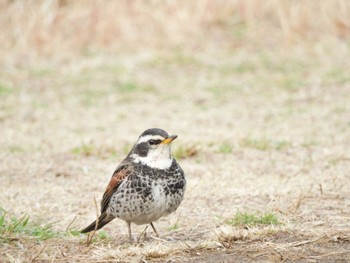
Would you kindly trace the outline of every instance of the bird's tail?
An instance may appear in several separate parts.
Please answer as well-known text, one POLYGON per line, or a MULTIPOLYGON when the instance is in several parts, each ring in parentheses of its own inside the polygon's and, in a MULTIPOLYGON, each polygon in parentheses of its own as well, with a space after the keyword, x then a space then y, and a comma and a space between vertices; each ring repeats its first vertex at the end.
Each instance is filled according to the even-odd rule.
POLYGON ((83 233, 87 233, 92 231, 101 229, 101 228, 114 219, 114 217, 109 216, 104 212, 99 216, 98 221, 97 223, 96 220, 88 226, 79 232, 83 233))

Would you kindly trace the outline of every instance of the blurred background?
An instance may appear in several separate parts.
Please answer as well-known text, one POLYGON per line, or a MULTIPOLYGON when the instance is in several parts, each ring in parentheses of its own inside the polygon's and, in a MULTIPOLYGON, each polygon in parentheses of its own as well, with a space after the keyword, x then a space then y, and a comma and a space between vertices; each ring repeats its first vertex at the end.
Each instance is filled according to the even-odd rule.
MULTIPOLYGON (((323 233, 330 229, 342 231, 348 230, 349 204, 350 91, 350 2, 346 0, 200 0, 196 1, 174 0, 123 0, 119 1, 75 0, 0 0, 0 193, 0 206, 13 215, 23 213, 55 223, 53 227, 63 230, 77 216, 74 227, 79 228, 89 223, 95 215, 93 196, 99 199, 115 167, 125 156, 139 135, 147 128, 158 127, 180 136, 173 144, 173 152, 186 172, 188 180, 187 196, 177 215, 161 221, 160 230, 177 223, 179 232, 194 240, 213 240, 215 225, 234 215, 236 211, 276 212, 284 221, 293 222, 294 233, 312 228, 323 233), (317 220, 324 222, 316 225, 317 220)), ((123 222, 114 223, 115 232, 126 234, 123 222)))
POLYGON ((316 97, 326 99, 328 93, 342 95, 349 82, 349 68, 350 4, 345 0, 305 1, 254 0, 146 1, 8 1, 2 0, 0 20, 0 66, 1 122, 3 151, 18 152, 30 150, 47 151, 52 146, 58 152, 101 134, 114 149, 115 137, 130 138, 130 131, 134 136, 150 126, 162 126, 170 131, 182 131, 190 141, 212 134, 215 142, 218 136, 237 144, 248 135, 265 128, 265 119, 278 118, 278 109, 285 111, 293 110, 293 99, 311 102, 316 97), (273 108, 275 104, 288 103, 273 108), (235 133, 228 134, 225 128, 235 133))

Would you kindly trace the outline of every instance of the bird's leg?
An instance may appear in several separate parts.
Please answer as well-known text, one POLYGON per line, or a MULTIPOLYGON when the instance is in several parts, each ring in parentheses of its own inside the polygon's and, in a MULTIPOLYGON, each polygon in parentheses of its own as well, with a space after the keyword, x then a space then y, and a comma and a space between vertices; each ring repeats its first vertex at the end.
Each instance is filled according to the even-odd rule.
POLYGON ((133 240, 131 232, 131 222, 127 222, 128 229, 129 239, 130 244, 134 243, 133 242, 133 240))
POLYGON ((150 224, 157 237, 159 237, 159 235, 156 230, 156 229, 153 224, 152 221, 150 224))

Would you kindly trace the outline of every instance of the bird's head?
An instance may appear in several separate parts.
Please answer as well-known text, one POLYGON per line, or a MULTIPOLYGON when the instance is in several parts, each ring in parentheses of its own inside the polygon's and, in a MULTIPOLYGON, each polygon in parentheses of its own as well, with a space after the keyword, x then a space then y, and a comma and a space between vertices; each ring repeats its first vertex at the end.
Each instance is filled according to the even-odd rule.
POLYGON ((145 131, 140 135, 137 141, 130 152, 129 155, 133 162, 140 162, 153 168, 166 169, 170 167, 172 163, 173 159, 171 155, 171 142, 178 137, 176 135, 171 135, 169 136, 167 132, 161 129, 156 128, 152 128, 145 131))

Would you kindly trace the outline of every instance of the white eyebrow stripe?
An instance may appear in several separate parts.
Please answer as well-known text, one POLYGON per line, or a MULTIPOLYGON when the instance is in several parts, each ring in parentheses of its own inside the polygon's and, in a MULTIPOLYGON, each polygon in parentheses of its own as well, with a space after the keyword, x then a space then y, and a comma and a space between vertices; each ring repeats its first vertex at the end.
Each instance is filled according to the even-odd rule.
POLYGON ((151 139, 158 140, 156 139, 164 140, 164 138, 162 136, 158 135, 145 135, 147 136, 142 136, 142 137, 138 139, 137 144, 144 142, 146 142, 150 140, 151 139))

